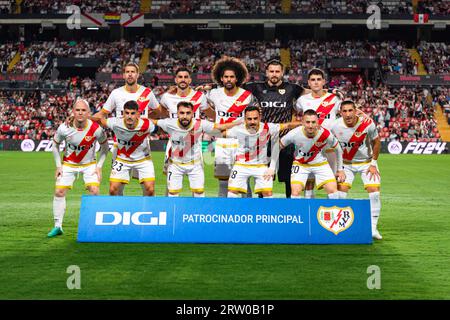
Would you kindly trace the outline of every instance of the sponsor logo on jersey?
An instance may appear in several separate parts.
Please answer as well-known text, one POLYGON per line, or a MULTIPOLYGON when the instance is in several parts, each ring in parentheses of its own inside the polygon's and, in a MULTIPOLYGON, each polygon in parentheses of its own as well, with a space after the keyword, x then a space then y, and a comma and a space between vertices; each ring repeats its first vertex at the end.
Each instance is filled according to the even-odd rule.
POLYGON ((317 141, 313 144, 317 147, 320 148, 326 144, 326 142, 323 142, 317 141))
POLYGON ((274 101, 262 101, 261 103, 261 107, 266 108, 281 108, 286 107, 287 103, 286 102, 274 101))
POLYGON ((331 207, 326 207, 320 206, 317 213, 317 218, 320 225, 327 230, 337 235, 341 232, 349 228, 352 224, 354 220, 354 215, 353 211, 351 207, 343 207, 343 208, 335 206, 331 207))

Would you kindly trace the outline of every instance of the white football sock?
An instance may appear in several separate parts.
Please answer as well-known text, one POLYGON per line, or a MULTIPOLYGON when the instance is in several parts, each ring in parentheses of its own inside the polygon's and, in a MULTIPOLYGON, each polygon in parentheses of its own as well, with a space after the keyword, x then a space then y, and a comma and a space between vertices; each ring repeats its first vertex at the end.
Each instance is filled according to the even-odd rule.
POLYGON ((65 197, 58 197, 54 196, 53 203, 53 209, 54 221, 55 227, 62 227, 63 220, 66 208, 66 201, 65 197))
POLYGON ((204 192, 202 193, 193 193, 193 196, 196 197, 205 197, 205 193, 204 192))
POLYGON ((227 197, 228 189, 228 180, 219 180, 219 188, 218 197, 227 197))
POLYGON ((273 198, 273 196, 263 196, 263 198, 273 198))
POLYGON ((168 197, 179 197, 179 194, 178 193, 174 194, 168 193, 168 197))
POLYGON ((347 192, 342 191, 338 191, 339 195, 339 198, 342 199, 346 199, 348 194, 347 192))
POLYGON ((371 208, 372 228, 372 230, 376 230, 377 229, 377 225, 380 214, 381 207, 380 192, 371 192, 373 193, 369 193, 370 204, 371 208))
POLYGON ((305 198, 310 199, 316 198, 315 197, 315 193, 313 189, 311 190, 305 190, 305 198))
POLYGON ((302 198, 301 195, 295 196, 296 195, 291 195, 291 198, 294 199, 298 199, 302 198))
POLYGON ((337 190, 336 192, 328 194, 328 198, 331 199, 339 199, 339 195, 340 196, 337 190))
POLYGON ((238 198, 239 195, 232 192, 228 191, 227 195, 229 199, 230 198, 238 198))

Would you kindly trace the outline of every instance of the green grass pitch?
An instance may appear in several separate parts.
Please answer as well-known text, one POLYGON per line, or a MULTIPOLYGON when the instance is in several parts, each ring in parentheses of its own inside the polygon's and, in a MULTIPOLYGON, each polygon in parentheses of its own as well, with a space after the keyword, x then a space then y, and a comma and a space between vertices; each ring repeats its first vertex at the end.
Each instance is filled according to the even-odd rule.
MULTIPOLYGON (((450 157, 446 155, 417 156, 413 155, 381 155, 379 162, 382 176, 382 209, 379 226, 384 239, 371 245, 268 245, 158 244, 76 243, 77 225, 83 183, 78 179, 67 197, 67 211, 64 222, 65 235, 47 240, 46 235, 53 223, 52 210, 54 164, 51 153, 0 152, 0 191, 0 299, 277 299, 450 299, 450 157), (69 275, 66 271, 69 265, 78 265, 81 271, 81 290, 69 290, 65 284, 69 275), (379 266, 381 273, 381 289, 367 289, 368 269, 372 265, 379 266)), ((161 173, 163 153, 154 152, 154 159, 157 176, 156 187, 157 195, 163 195, 166 181, 161 173)), ((217 196, 217 182, 212 176, 212 166, 206 166, 206 196, 217 196)), ((357 198, 367 197, 358 179, 350 194, 357 198)), ((135 181, 124 190, 127 195, 140 195, 140 186, 135 181)), ((108 161, 105 166, 101 194, 107 194, 107 183, 110 166, 108 161)), ((274 191, 277 197, 283 194, 283 185, 276 184, 274 191)), ((318 197, 325 197, 321 191, 318 197)))

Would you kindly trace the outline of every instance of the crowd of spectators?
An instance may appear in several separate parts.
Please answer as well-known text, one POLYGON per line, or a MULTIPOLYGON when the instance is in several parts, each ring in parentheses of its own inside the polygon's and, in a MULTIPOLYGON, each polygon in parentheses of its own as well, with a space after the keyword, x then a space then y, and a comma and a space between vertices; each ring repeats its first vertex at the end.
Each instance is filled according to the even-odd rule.
MULTIPOLYGON (((100 58, 103 62, 98 70, 99 72, 120 73, 124 61, 131 61, 138 64, 140 60, 144 46, 144 41, 136 41, 130 42, 125 40, 112 42, 93 42, 85 41, 81 42, 71 41, 63 42, 65 41, 56 41, 33 42, 25 49, 19 49, 21 52, 21 58, 11 71, 14 73, 41 73, 48 61, 53 58, 58 57, 89 58, 100 58)), ((11 58, 11 54, 2 52, 9 50, 13 51, 16 50, 15 46, 7 45, 3 51, 3 45, 0 48, 0 55, 5 55, 11 58)))
POLYGON ((178 67, 182 65, 188 66, 196 73, 210 73, 213 65, 216 60, 225 55, 241 58, 247 66, 249 72, 264 72, 265 61, 274 58, 279 58, 280 54, 280 42, 276 39, 274 42, 256 41, 242 41, 224 42, 202 41, 182 41, 156 42, 151 52, 150 59, 146 69, 156 73, 171 73, 178 67))
MULTIPOLYGON (((241 40, 229 42, 201 41, 155 41, 151 43, 150 39, 143 38, 136 41, 95 42, 87 41, 80 42, 74 41, 57 41, 31 42, 25 47, 23 43, 14 44, 12 43, 0 44, 0 57, 2 61, 1 70, 5 73, 9 63, 17 51, 21 52, 21 59, 14 67, 11 72, 16 73, 41 73, 49 59, 56 57, 98 58, 103 61, 97 72, 120 73, 121 66, 126 62, 131 61, 139 63, 144 47, 151 48, 150 57, 146 69, 156 73, 171 73, 177 66, 184 65, 192 67, 194 72, 203 73, 209 73, 214 62, 223 55, 235 56, 242 59, 246 64, 250 72, 264 72, 264 64, 267 60, 280 57, 280 52, 283 47, 290 49, 291 59, 290 74, 297 75, 313 67, 324 67, 329 60, 335 58, 365 58, 374 59, 378 62, 382 73, 387 74, 414 75, 418 73, 418 63, 411 56, 406 43, 402 41, 393 41, 371 42, 363 40, 331 41, 301 40, 290 40, 282 45, 279 40, 271 41, 255 41, 241 40)), ((450 74, 450 46, 444 42, 432 43, 423 41, 416 47, 429 74, 450 74)))
POLYGON ((426 69, 429 74, 450 74, 450 45, 445 43, 433 43, 422 41, 418 47, 418 51, 421 56, 423 64, 424 64, 426 69))
POLYGON ((450 88, 446 87, 439 87, 437 88, 432 90, 433 94, 434 101, 433 102, 442 108, 443 115, 447 118, 447 122, 450 126, 450 88))
POLYGON ((382 14, 407 14, 413 12, 411 1, 394 1, 360 0, 292 0, 291 11, 301 13, 343 14, 365 14, 368 7, 373 4, 378 5, 382 14))
MULTIPOLYGON (((20 6, 20 12, 24 14, 28 13, 33 14, 62 14, 67 13, 67 7, 74 5, 79 6, 81 11, 87 13, 135 13, 140 11, 140 0, 115 0, 111 1, 105 0, 65 0, 61 1, 41 0, 23 0, 20 6)), ((11 9, 14 13, 16 9, 16 1, 12 0, 11 9)))
MULTIPOLYGON (((374 119, 382 141, 394 140, 405 141, 438 141, 440 137, 434 116, 435 107, 437 102, 442 107, 450 122, 450 90, 443 88, 431 91, 422 88, 390 87, 383 85, 375 87, 368 83, 357 84, 343 76, 330 78, 330 85, 341 88, 346 94, 346 98, 354 100, 367 115, 374 119)), ((98 83, 86 78, 70 83, 66 94, 52 94, 41 91, 26 92, 14 91, 4 91, 0 93, 0 139, 46 139, 52 136, 60 123, 68 117, 70 108, 78 95, 89 101, 93 113, 100 110, 110 93, 117 86, 112 83, 98 83)), ((158 100, 160 95, 168 89, 165 85, 153 88, 158 100)), ((150 139, 167 139, 167 134, 154 134, 150 139)))
MULTIPOLYGON (((403 14, 426 13, 434 15, 450 15, 450 1, 420 0, 415 11, 411 0, 401 0, 397 1, 385 0, 291 0, 290 13, 312 14, 318 13, 327 14, 365 14, 368 6, 375 4, 379 6, 382 14, 403 14)), ((183 0, 179 1, 169 0, 152 0, 150 13, 163 14, 277 14, 282 14, 281 1, 273 0, 183 0)), ((128 13, 136 13, 141 11, 141 0, 94 0, 90 1, 84 0, 65 0, 61 1, 39 0, 23 0, 20 6, 20 10, 16 10, 16 0, 1 0, 0 5, 0 13, 14 13, 18 11, 25 13, 47 14, 56 13, 66 13, 68 5, 78 5, 82 11, 88 13, 105 13, 109 12, 128 13)))
POLYGON ((278 14, 282 13, 280 1, 270 0, 237 0, 239 1, 223 0, 220 1, 216 0, 212 1, 208 0, 196 0, 190 1, 186 0, 182 1, 160 0, 153 0, 152 2, 151 13, 158 14, 264 14, 262 13, 278 14))
POLYGON ((440 135, 437 128, 437 123, 434 117, 436 98, 429 90, 424 88, 390 87, 382 84, 376 87, 368 83, 356 84, 342 76, 339 82, 339 87, 347 94, 347 98, 351 99, 357 103, 363 111, 375 121, 380 137, 382 141, 390 140, 409 141, 436 141, 440 139, 440 135))
POLYGON ((288 44, 291 54, 291 66, 292 72, 298 74, 313 67, 322 67, 326 64, 326 59, 339 58, 364 58, 379 59, 381 69, 384 73, 405 74, 417 74, 417 64, 412 60, 405 43, 401 41, 368 42, 361 40, 337 41, 309 41, 291 40, 288 44))

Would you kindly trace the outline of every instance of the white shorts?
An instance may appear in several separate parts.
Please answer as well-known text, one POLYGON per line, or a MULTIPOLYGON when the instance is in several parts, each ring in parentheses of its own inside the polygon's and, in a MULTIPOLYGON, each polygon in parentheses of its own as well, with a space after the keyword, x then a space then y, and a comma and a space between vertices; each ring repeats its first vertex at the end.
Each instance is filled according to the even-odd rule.
POLYGON ((301 184, 304 189, 306 182, 310 176, 315 179, 315 182, 317 189, 322 189, 323 185, 329 182, 336 182, 336 179, 327 161, 316 165, 301 164, 294 161, 291 171, 291 184, 301 184))
POLYGON ((153 163, 150 156, 141 160, 135 161, 135 162, 123 160, 117 157, 115 162, 113 163, 110 178, 110 182, 120 182, 128 185, 130 178, 130 173, 132 170, 136 170, 138 175, 139 183, 146 181, 155 181, 155 176, 153 163))
POLYGON ((228 182, 228 190, 233 191, 237 191, 241 193, 247 193, 247 182, 249 178, 254 177, 255 181, 255 188, 254 193, 260 193, 266 191, 272 191, 273 183, 273 179, 265 180, 263 176, 265 172, 268 168, 268 166, 263 164, 259 165, 248 165, 237 163, 236 162, 232 169, 228 182))
MULTIPOLYGON (((336 174, 337 168, 336 154, 333 150, 332 152, 325 152, 325 156, 327 159, 329 165, 334 175, 336 174)), ((313 183, 315 182, 314 174, 310 173, 307 180, 313 183)))
POLYGON ((190 186, 190 190, 195 193, 204 193, 204 172, 202 162, 199 162, 191 164, 187 164, 169 163, 167 171, 167 188, 170 193, 181 193, 183 186, 183 180, 184 174, 188 176, 190 186))
MULTIPOLYGON (((369 174, 367 173, 370 166, 370 162, 364 162, 362 163, 344 164, 344 170, 346 177, 344 182, 339 184, 350 187, 351 189, 355 174, 361 174, 361 178, 363 182, 365 190, 368 187, 380 187, 381 183, 381 177, 374 177, 370 178, 369 174)), ((379 172, 378 165, 377 167, 379 172)))
POLYGON ((100 185, 97 173, 96 172, 96 163, 94 162, 84 165, 75 165, 63 163, 62 170, 63 171, 61 176, 57 178, 55 186, 57 188, 61 188, 72 189, 73 183, 78 175, 79 173, 83 174, 83 179, 86 187, 91 186, 98 186, 100 185))
POLYGON ((216 178, 223 179, 228 179, 235 160, 235 156, 237 151, 238 145, 238 140, 234 138, 217 138, 215 146, 215 162, 214 167, 215 169, 214 174, 216 178))

